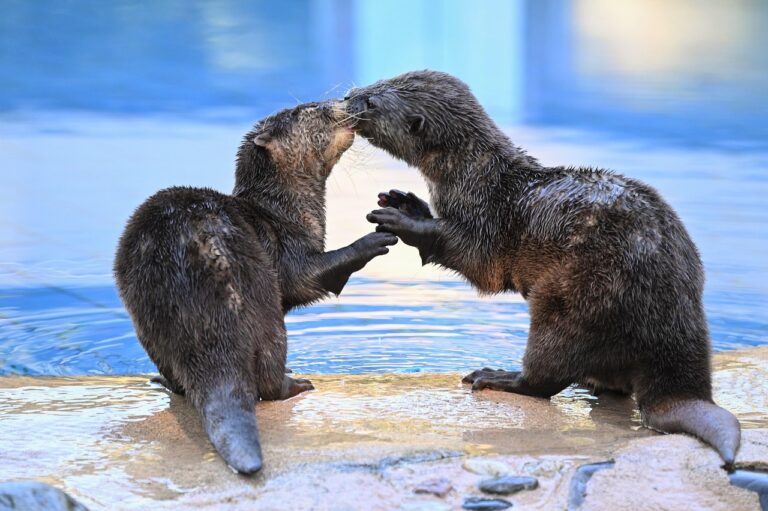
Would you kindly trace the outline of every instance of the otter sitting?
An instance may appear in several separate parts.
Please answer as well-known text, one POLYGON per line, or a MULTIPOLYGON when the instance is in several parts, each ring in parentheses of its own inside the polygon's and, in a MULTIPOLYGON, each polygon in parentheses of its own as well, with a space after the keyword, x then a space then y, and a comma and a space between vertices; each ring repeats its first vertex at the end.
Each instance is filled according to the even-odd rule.
POLYGON ((348 112, 357 118, 356 131, 370 142, 420 170, 427 182, 437 219, 419 198, 394 191, 379 195, 380 208, 367 215, 380 231, 393 233, 420 252, 423 263, 438 264, 461 274, 483 294, 517 291, 529 302, 531 325, 521 372, 481 369, 463 378, 474 390, 491 389, 549 398, 574 382, 636 395, 645 425, 658 431, 691 433, 713 446, 730 467, 740 443, 740 425, 735 417, 712 401, 709 334, 702 303, 703 271, 698 252, 677 215, 651 186, 603 169, 563 167, 546 168, 515 146, 488 116, 465 83, 445 73, 426 71, 409 73, 365 87, 352 89, 346 98, 348 112))
POLYGON ((287 342, 284 315, 289 309, 316 301, 330 293, 339 294, 352 273, 361 269, 374 257, 385 254, 398 239, 390 233, 371 233, 339 250, 324 252, 325 220, 325 183, 329 173, 354 138, 343 108, 334 103, 300 105, 261 120, 244 138, 237 155, 236 182, 232 196, 205 188, 171 188, 158 192, 138 208, 129 221, 119 243, 114 268, 119 293, 133 321, 138 338, 162 376, 156 379, 175 393, 185 393, 201 415, 209 439, 226 462, 239 473, 250 474, 262 468, 262 457, 254 410, 257 399, 282 400, 312 388, 311 382, 285 376, 287 342))

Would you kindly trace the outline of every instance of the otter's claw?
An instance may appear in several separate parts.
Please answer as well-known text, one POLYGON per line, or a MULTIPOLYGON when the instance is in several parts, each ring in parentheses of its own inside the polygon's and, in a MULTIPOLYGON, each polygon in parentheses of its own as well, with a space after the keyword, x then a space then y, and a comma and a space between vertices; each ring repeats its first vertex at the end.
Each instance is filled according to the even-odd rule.
POLYGON ((505 373, 512 374, 518 374, 516 373, 510 373, 502 369, 494 369, 485 367, 481 369, 474 371, 467 375, 462 378, 462 383, 472 384, 476 379, 481 378, 492 378, 501 376, 505 373))
POLYGON ((309 390, 314 390, 314 387, 309 379, 293 378, 285 376, 281 392, 280 399, 287 399, 309 390))
POLYGON ((173 393, 181 395, 185 395, 185 391, 181 386, 161 375, 157 375, 150 378, 151 382, 160 384, 173 393))
POLYGON ((390 207, 398 209, 410 217, 416 219, 424 219, 433 218, 427 203, 419 198, 411 192, 406 193, 392 188, 389 192, 383 192, 378 194, 378 205, 381 207, 390 207))

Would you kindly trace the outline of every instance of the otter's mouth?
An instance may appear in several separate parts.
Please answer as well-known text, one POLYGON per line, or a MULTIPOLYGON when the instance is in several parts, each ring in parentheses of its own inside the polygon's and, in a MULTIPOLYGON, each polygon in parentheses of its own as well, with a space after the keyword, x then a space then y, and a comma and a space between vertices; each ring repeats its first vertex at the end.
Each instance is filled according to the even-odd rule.
POLYGON ((333 102, 332 109, 336 127, 352 131, 356 127, 358 119, 348 111, 348 102, 344 100, 333 102))
POLYGON ((344 108, 348 126, 356 132, 361 134, 366 125, 370 124, 369 111, 367 107, 367 102, 363 96, 358 95, 345 98, 344 100, 340 102, 344 108))

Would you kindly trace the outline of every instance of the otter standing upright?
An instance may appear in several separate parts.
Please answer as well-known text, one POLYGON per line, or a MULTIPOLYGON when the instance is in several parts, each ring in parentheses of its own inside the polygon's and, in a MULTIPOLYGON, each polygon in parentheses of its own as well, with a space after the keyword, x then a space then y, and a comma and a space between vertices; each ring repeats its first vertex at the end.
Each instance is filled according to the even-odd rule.
POLYGON ((384 254, 398 239, 389 233, 371 233, 342 249, 324 253, 325 219, 325 181, 337 161, 354 140, 343 109, 329 103, 302 105, 264 119, 245 137, 237 154, 236 185, 232 196, 204 188, 172 188, 158 192, 136 210, 120 240, 114 267, 121 298, 132 318, 139 339, 162 375, 158 380, 175 393, 185 393, 201 415, 210 441, 229 465, 239 472, 249 474, 261 469, 262 457, 254 410, 257 399, 284 399, 313 388, 308 380, 293 379, 285 375, 287 341, 283 315, 289 309, 321 299, 329 293, 340 293, 350 275, 376 256, 384 254))
POLYGON ((417 247, 424 263, 435 263, 459 272, 482 293, 520 292, 530 304, 531 325, 521 373, 486 369, 474 372, 463 379, 477 390, 486 388, 549 398, 574 382, 635 394, 646 426, 665 432, 688 432, 714 446, 728 466, 732 464, 741 439, 738 419, 712 401, 709 335, 702 302, 703 271, 698 252, 677 215, 654 189, 638 181, 605 170, 588 168, 544 167, 513 144, 490 119, 464 82, 444 73, 425 71, 409 73, 349 91, 347 110, 357 118, 356 130, 373 144, 416 167, 426 178, 437 219, 432 217, 427 206, 415 196, 393 191, 380 195, 379 206, 388 206, 367 216, 380 230, 396 234, 407 244, 417 247))

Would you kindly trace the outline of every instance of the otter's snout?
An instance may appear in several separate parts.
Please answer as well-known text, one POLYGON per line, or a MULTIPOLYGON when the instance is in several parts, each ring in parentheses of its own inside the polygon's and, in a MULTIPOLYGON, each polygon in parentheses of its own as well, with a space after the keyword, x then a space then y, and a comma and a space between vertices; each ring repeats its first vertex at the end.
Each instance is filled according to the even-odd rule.
POLYGON ((367 98, 361 95, 355 95, 346 99, 347 107, 347 112, 351 115, 358 117, 367 112, 367 98))

